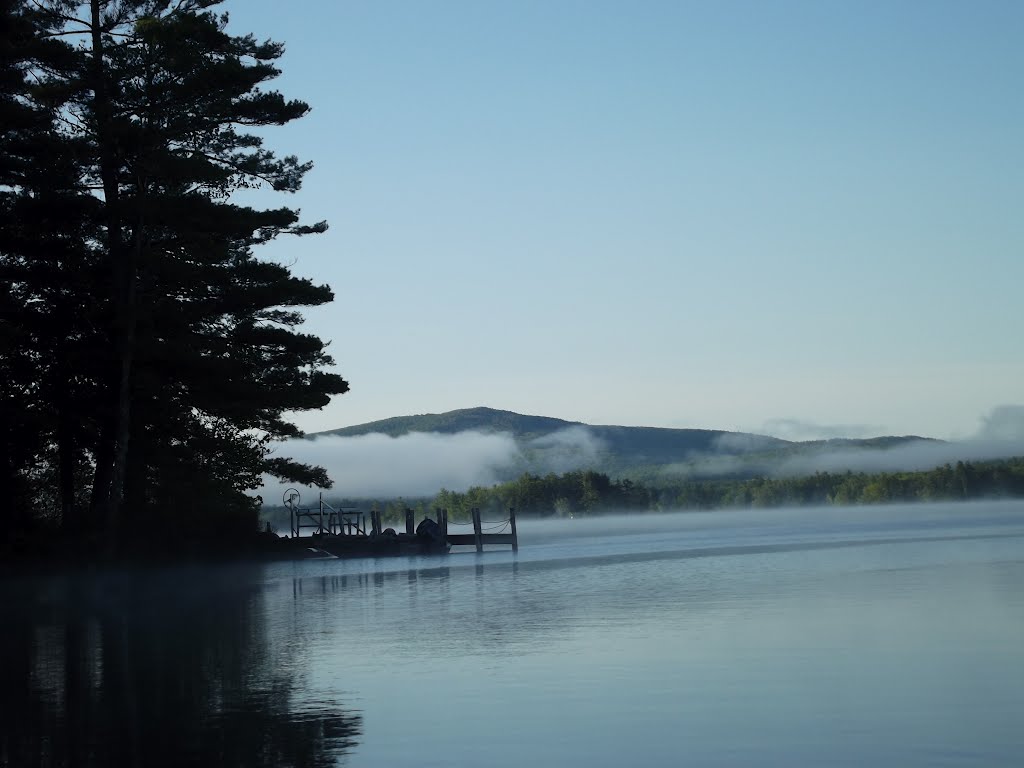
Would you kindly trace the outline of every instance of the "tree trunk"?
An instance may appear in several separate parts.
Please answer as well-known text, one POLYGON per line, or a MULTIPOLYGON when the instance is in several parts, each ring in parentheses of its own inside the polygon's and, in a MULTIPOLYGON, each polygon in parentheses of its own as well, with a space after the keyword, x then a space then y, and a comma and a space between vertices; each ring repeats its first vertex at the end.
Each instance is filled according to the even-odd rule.
MULTIPOLYGON (((61 510, 61 526, 66 533, 77 534, 81 528, 81 522, 75 502, 75 423, 66 389, 58 387, 57 402, 57 426, 58 476, 61 510)), ((66 365, 62 365, 58 370, 66 370, 66 365)))
POLYGON ((112 276, 113 342, 114 353, 111 364, 109 409, 104 415, 97 454, 91 505, 92 522, 96 529, 105 533, 116 543, 119 525, 130 429, 131 405, 131 375, 134 349, 136 268, 134 254, 125 246, 118 174, 118 143, 104 69, 104 46, 101 13, 101 0, 91 0, 91 72, 96 123, 96 136, 105 206, 108 240, 107 244, 112 276))

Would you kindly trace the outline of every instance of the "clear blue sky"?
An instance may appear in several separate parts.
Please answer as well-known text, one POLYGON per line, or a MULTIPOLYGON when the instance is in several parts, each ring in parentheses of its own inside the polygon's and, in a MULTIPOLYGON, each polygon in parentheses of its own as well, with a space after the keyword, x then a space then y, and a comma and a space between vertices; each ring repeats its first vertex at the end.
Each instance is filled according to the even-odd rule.
POLYGON ((228 0, 232 31, 286 42, 279 89, 314 106, 307 119, 267 133, 269 146, 316 163, 297 197, 267 196, 266 205, 298 205, 308 221, 329 219, 327 235, 278 243, 265 252, 337 292, 334 304, 309 312, 307 328, 325 338, 352 390, 323 411, 297 417, 309 432, 390 417, 481 405, 592 423, 733 429, 796 436, 894 434, 965 437, 997 406, 1024 401, 1024 2, 584 2, 580 1, 436 2, 228 0))

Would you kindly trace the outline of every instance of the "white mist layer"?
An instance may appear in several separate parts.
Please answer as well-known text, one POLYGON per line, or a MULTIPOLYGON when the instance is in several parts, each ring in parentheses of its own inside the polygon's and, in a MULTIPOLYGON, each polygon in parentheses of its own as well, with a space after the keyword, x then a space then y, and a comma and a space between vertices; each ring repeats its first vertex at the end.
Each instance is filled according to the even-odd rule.
MULTIPOLYGON (((358 436, 326 436, 285 441, 274 452, 300 462, 323 466, 334 483, 328 494, 333 498, 383 498, 432 496, 442 489, 464 491, 473 486, 489 487, 497 483, 512 470, 561 473, 593 465, 602 446, 584 427, 573 427, 527 442, 522 448, 509 433, 460 432, 455 434, 415 433, 394 437, 377 433, 358 436)), ((265 477, 261 493, 267 504, 278 504, 286 489, 294 487, 301 492, 303 506, 316 499, 319 490, 265 477)))
POLYGON ((987 461, 1024 455, 1024 441, 1012 441, 972 440, 957 443, 913 442, 885 449, 850 449, 830 451, 819 455, 799 456, 783 461, 773 473, 780 476, 801 476, 822 472, 884 472, 929 470, 944 464, 954 464, 959 461, 987 461))
MULTIPOLYGON (((413 433, 398 437, 376 434, 349 437, 331 436, 284 441, 275 452, 304 463, 325 467, 334 482, 329 497, 360 499, 434 496, 439 490, 464 491, 473 486, 489 487, 510 476, 524 472, 557 474, 594 467, 607 447, 584 426, 575 426, 519 444, 509 433, 460 432, 455 434, 413 433)), ((761 436, 723 434, 716 446, 718 452, 687 456, 685 463, 665 468, 666 475, 680 477, 728 475, 749 472, 779 476, 800 476, 823 472, 883 472, 926 470, 957 461, 984 461, 1024 455, 1024 406, 1003 404, 981 419, 979 431, 973 438, 958 442, 918 441, 887 448, 828 448, 780 459, 735 454, 740 451, 758 451, 764 448, 761 436)), ((279 504, 286 488, 299 487, 304 505, 315 502, 319 489, 305 488, 266 477, 260 493, 268 504, 279 504)))
POLYGON ((1024 405, 1003 405, 994 408, 990 414, 982 418, 978 433, 971 439, 957 442, 915 441, 883 449, 864 449, 842 448, 819 454, 797 456, 783 462, 774 473, 783 476, 795 476, 811 474, 815 472, 871 472, 928 470, 951 462, 996 460, 1024 455, 1024 405))
MULTIPOLYGON (((350 437, 330 436, 285 441, 278 449, 279 453, 301 462, 325 467, 334 484, 330 491, 332 497, 361 498, 432 495, 442 488, 460 491, 478 484, 488 486, 496 483, 497 469, 515 462, 520 451, 511 435, 466 432, 458 434, 413 433, 399 437, 375 434, 350 437)), ((263 497, 270 503, 276 503, 275 489, 295 486, 265 480, 263 497)), ((305 503, 316 490, 298 487, 305 503)))

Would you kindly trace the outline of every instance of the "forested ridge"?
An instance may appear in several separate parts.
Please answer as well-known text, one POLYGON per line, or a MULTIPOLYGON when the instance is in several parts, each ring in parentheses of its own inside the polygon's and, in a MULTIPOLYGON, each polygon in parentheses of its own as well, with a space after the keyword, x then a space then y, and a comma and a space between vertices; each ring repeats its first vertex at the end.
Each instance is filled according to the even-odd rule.
POLYGON ((270 454, 271 441, 301 434, 284 413, 321 407, 349 386, 331 367, 324 341, 299 331, 301 307, 321 305, 334 297, 329 287, 292 275, 288 266, 258 258, 259 246, 279 237, 316 235, 328 225, 301 222, 298 211, 283 207, 260 209, 232 202, 234 192, 259 188, 284 193, 297 191, 311 164, 292 156, 279 156, 262 145, 265 129, 300 119, 310 106, 269 88, 284 46, 228 32, 228 17, 215 9, 221 0, 0 0, 0 390, 0 485, 5 493, 2 549, 29 550, 44 536, 72 539, 84 553, 110 551, 138 538, 167 541, 202 531, 210 535, 256 531, 259 502, 251 494, 265 473, 290 481, 331 486, 325 470, 270 454))

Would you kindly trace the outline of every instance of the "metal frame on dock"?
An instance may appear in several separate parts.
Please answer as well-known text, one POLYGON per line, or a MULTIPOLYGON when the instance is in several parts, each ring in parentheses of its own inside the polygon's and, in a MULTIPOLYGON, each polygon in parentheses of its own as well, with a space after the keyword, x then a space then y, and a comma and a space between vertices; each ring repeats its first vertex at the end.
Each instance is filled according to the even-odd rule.
POLYGON ((365 513, 353 508, 336 509, 324 500, 321 491, 317 508, 303 508, 299 506, 300 500, 298 492, 291 489, 284 494, 284 504, 290 510, 291 536, 297 539, 303 530, 310 529, 316 534, 351 535, 367 535, 365 527, 365 513))
MULTIPOLYGON (((288 489, 284 495, 284 505, 290 511, 291 534, 292 539, 300 538, 304 530, 312 530, 314 536, 349 537, 379 542, 382 534, 381 512, 376 509, 370 511, 371 532, 367 532, 365 525, 365 512, 352 508, 336 509, 324 500, 321 491, 317 507, 300 507, 300 493, 294 489, 288 489)), ((512 552, 518 552, 518 543, 515 510, 510 507, 508 519, 484 521, 479 508, 471 508, 471 522, 451 525, 472 525, 472 533, 449 533, 448 509, 436 509, 436 523, 441 528, 437 542, 445 545, 444 551, 453 546, 474 546, 479 554, 486 545, 511 545, 512 552)), ((414 510, 407 508, 405 512, 405 535, 411 537, 416 535, 415 515, 414 510)))

